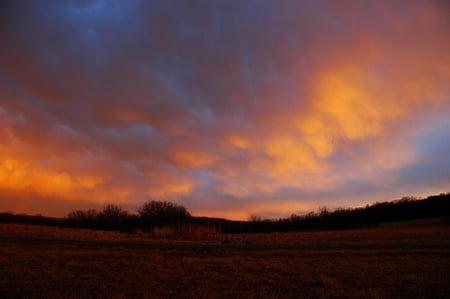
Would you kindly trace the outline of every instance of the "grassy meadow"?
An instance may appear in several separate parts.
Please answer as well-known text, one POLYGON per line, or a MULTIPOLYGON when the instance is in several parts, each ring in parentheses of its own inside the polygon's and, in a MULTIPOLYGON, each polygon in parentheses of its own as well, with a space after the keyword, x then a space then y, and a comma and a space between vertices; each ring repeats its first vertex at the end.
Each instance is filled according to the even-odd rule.
POLYGON ((187 233, 174 239, 174 232, 162 229, 151 236, 144 233, 133 234, 17 224, 0 224, 0 298, 450 298, 450 227, 447 219, 435 219, 390 223, 371 228, 350 230, 255 234, 220 234, 208 229, 193 228, 187 233))

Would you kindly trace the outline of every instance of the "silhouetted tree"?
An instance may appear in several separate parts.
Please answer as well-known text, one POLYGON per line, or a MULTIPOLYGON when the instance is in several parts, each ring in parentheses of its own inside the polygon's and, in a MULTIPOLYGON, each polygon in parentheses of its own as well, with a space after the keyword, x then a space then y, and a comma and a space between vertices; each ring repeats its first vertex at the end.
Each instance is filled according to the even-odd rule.
POLYGON ((98 214, 96 210, 91 209, 86 211, 78 210, 74 211, 68 214, 67 218, 71 226, 90 228, 95 228, 98 214))
POLYGON ((122 210, 118 205, 109 204, 104 207, 103 211, 98 214, 96 218, 101 228, 106 229, 117 230, 121 230, 128 226, 127 224, 128 212, 122 210))
POLYGON ((189 212, 183 206, 169 202, 157 201, 151 201, 144 204, 138 211, 141 221, 142 228, 146 230, 150 230, 153 226, 172 225, 179 224, 186 221, 190 216, 189 212))
POLYGON ((104 217, 111 219, 118 219, 122 217, 127 215, 127 212, 122 210, 119 206, 111 204, 107 204, 109 205, 106 205, 101 213, 104 217))
POLYGON ((263 221, 262 217, 258 215, 253 214, 249 216, 248 221, 251 222, 261 222, 263 221))

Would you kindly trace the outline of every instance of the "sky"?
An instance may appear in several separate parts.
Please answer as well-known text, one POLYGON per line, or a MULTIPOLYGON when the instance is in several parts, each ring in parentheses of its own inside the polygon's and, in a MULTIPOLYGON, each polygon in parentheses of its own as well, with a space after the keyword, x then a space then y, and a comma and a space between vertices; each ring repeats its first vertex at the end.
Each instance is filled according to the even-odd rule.
POLYGON ((74 210, 102 207, 110 202, 132 212, 149 200, 170 201, 184 206, 194 215, 246 220, 251 215, 273 218, 305 213, 323 207, 353 207, 410 196, 423 196, 450 191, 450 6, 448 1, 337 1, 181 0, 145 1, 128 0, 0 1, 0 211, 62 217, 74 210))

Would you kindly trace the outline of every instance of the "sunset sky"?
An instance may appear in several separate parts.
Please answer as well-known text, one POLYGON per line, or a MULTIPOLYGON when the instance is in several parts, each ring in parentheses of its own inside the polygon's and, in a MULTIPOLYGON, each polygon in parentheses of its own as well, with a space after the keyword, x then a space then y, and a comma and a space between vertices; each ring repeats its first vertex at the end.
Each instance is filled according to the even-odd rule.
POLYGON ((111 202, 131 212, 148 200, 168 200, 183 205, 194 215, 244 219, 253 214, 272 218, 304 213, 325 205, 330 208, 363 206, 378 201, 398 199, 405 195, 420 196, 450 191, 450 6, 448 1, 301 1, 297 0, 263 1, 239 0, 163 1, 35 1, 0 1, 0 211, 61 216, 77 209, 100 208, 111 202))

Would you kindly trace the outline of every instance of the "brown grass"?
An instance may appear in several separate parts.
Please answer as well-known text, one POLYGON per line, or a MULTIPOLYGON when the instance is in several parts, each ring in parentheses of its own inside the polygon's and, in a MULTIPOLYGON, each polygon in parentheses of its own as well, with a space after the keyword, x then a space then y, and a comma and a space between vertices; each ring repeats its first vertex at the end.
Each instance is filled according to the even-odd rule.
POLYGON ((0 298, 447 298, 450 293, 450 227, 440 222, 427 225, 386 225, 369 229, 340 231, 232 235, 221 235, 207 229, 197 231, 193 229, 181 239, 173 240, 174 232, 161 232, 152 238, 145 234, 129 235, 120 233, 8 224, 0 224, 0 298))

